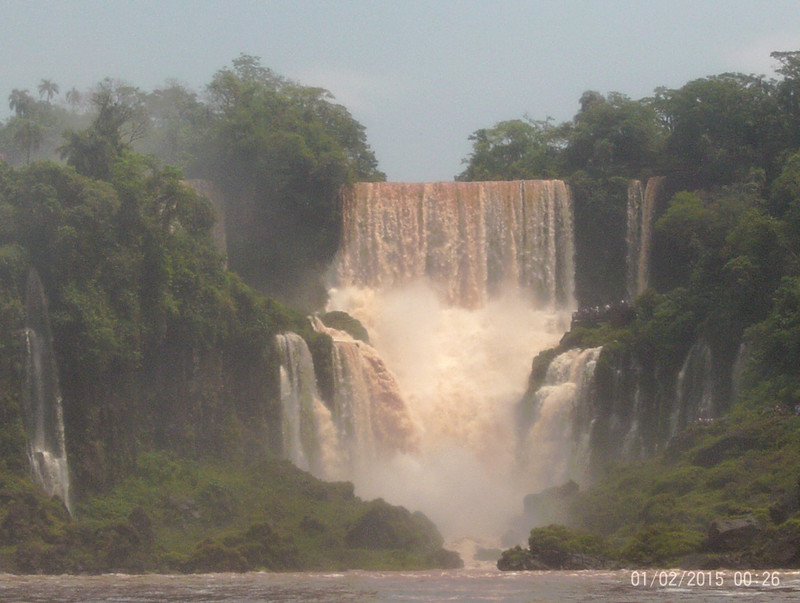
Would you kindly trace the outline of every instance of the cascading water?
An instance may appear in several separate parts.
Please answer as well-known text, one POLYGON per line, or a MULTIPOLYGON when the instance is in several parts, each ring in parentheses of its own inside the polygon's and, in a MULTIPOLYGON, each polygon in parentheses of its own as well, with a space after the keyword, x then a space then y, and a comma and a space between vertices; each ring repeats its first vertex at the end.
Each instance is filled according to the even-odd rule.
POLYGON ((631 180, 628 187, 627 220, 627 258, 627 291, 630 299, 634 299, 646 289, 649 283, 649 263, 651 244, 653 220, 655 215, 656 205, 663 189, 664 177, 654 177, 647 180, 645 188, 640 180, 631 180))
POLYGON ((326 474, 342 478, 354 478, 377 459, 385 459, 398 452, 408 452, 416 449, 416 428, 411 419, 395 378, 379 355, 369 344, 353 339, 348 333, 327 327, 318 319, 314 318, 312 322, 315 329, 332 337, 333 341, 333 353, 332 364, 334 383, 334 396, 332 414, 339 444, 339 451, 334 463, 324 468, 326 474))
POLYGON ((507 286, 535 294, 539 305, 566 305, 571 303, 574 286, 574 254, 572 204, 569 191, 563 181, 544 181, 405 183, 358 183, 346 193, 343 205, 343 241, 338 266, 338 286, 353 286, 382 290, 405 285, 424 279, 438 290, 448 305, 475 308, 484 306, 490 293, 497 293, 507 286))
POLYGON ((282 420, 282 441, 283 455, 301 469, 308 470, 324 477, 325 456, 331 457, 331 448, 335 449, 337 445, 335 441, 331 442, 332 429, 326 429, 330 423, 330 413, 324 406, 317 392, 316 379, 311 354, 304 340, 299 335, 290 332, 276 335, 276 341, 280 358, 280 377, 282 420))
MULTIPOLYGON (((508 519, 519 511, 522 496, 532 490, 515 472, 515 440, 514 409, 524 391, 532 357, 539 351, 556 344, 568 325, 574 286, 572 207, 570 192, 562 181, 435 183, 431 184, 360 183, 343 196, 343 242, 338 259, 336 285, 330 292, 330 310, 344 310, 363 322, 378 353, 395 376, 415 432, 415 447, 395 448, 394 455, 372 455, 368 445, 354 452, 363 462, 350 476, 363 496, 380 496, 425 512, 451 540, 460 535, 495 538, 505 530, 508 519)), ((343 346, 337 343, 337 364, 353 363, 343 346)), ((369 442, 356 432, 351 437, 369 442)), ((337 369, 343 382, 346 371, 337 369)))
POLYGON ((62 402, 59 386, 57 366, 54 356, 46 300, 40 278, 32 268, 28 275, 26 289, 26 326, 23 332, 26 346, 25 382, 22 396, 28 436, 28 455, 32 474, 48 495, 60 498, 71 513, 70 484, 65 442, 62 402))
POLYGON ((328 328, 316 318, 311 318, 314 328, 333 337, 332 367, 334 383, 334 399, 329 410, 318 394, 312 357, 305 341, 296 333, 284 333, 276 336, 280 362, 283 456, 301 468, 325 479, 353 479, 361 473, 364 467, 376 459, 384 459, 399 451, 408 452, 416 447, 416 428, 411 421, 394 377, 372 347, 353 338, 344 332, 328 328))
POLYGON ((592 399, 595 367, 602 348, 598 347, 583 350, 571 349, 553 359, 548 368, 544 383, 535 393, 532 422, 521 448, 523 453, 522 470, 535 491, 559 485, 569 480, 586 484, 589 453, 589 441, 593 411, 592 399))
POLYGON ((673 407, 670 417, 670 437, 675 436, 679 429, 694 421, 712 419, 714 415, 714 363, 710 346, 701 339, 691 347, 677 377, 673 407))

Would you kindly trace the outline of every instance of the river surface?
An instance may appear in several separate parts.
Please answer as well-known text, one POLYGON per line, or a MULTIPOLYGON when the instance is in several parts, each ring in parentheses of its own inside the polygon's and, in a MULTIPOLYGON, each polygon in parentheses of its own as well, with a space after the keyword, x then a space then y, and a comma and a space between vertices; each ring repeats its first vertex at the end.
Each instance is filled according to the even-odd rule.
POLYGON ((468 569, 450 571, 382 572, 351 571, 338 573, 269 573, 177 575, 24 576, 0 575, 0 600, 20 602, 209 602, 229 601, 244 602, 280 601, 323 602, 356 601, 509 601, 514 602, 557 601, 731 601, 800 601, 800 571, 763 572, 759 571, 690 572, 681 570, 545 572, 504 573, 493 569, 468 569))

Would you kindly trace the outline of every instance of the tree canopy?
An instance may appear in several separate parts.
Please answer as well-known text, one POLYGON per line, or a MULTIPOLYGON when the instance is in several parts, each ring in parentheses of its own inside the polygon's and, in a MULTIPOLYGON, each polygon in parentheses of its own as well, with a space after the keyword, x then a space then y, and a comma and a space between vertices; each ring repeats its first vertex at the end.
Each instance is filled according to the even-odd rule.
POLYGON ((364 127, 324 89, 302 85, 263 67, 258 57, 242 54, 216 73, 201 95, 172 80, 150 93, 121 81, 106 79, 86 93, 70 88, 61 106, 55 102, 61 88, 51 79, 42 79, 38 87, 39 102, 27 90, 15 89, 9 98, 9 106, 16 113, 0 129, 0 158, 21 166, 37 159, 63 159, 81 175, 104 180, 110 178, 115 161, 128 150, 149 153, 183 169, 188 176, 213 181, 221 191, 230 217, 227 240, 230 266, 263 291, 311 307, 320 305, 323 295, 319 279, 339 244, 338 194, 343 185, 358 180, 380 180, 385 178, 367 141, 364 127))

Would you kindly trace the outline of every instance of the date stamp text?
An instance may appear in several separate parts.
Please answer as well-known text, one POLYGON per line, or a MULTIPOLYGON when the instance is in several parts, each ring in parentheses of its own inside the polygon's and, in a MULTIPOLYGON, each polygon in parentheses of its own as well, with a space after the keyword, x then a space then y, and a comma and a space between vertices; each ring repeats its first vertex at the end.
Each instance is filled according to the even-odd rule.
POLYGON ((729 571, 713 570, 635 570, 630 573, 630 586, 647 589, 654 588, 753 588, 766 589, 780 587, 781 581, 779 573, 774 571, 760 570, 729 571))

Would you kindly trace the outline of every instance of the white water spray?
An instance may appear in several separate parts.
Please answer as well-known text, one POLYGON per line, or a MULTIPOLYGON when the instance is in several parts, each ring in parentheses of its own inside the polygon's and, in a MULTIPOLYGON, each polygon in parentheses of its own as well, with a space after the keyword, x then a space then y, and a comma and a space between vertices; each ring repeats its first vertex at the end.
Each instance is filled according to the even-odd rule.
POLYGON ((535 417, 523 444, 522 470, 528 474, 528 482, 536 485, 535 490, 540 490, 572 480, 578 483, 586 483, 588 467, 590 424, 586 419, 592 416, 592 388, 595 369, 602 347, 583 349, 571 349, 553 359, 548 368, 544 383, 535 394, 535 417))
MULTIPOLYGON (((418 445, 389 455, 375 455, 367 444, 353 452, 363 461, 349 476, 362 496, 378 496, 425 512, 451 541, 461 535, 495 540, 506 528, 508 519, 520 511, 522 496, 537 486, 515 472, 516 434, 513 412, 525 389, 531 360, 540 350, 555 345, 568 326, 574 285, 572 212, 570 192, 561 181, 410 184, 381 183, 359 184, 345 197, 343 243, 339 256, 337 286, 331 290, 329 309, 346 311, 363 322, 378 353, 395 375, 418 445)), ((355 432, 353 439, 368 443, 368 439, 355 432)))

